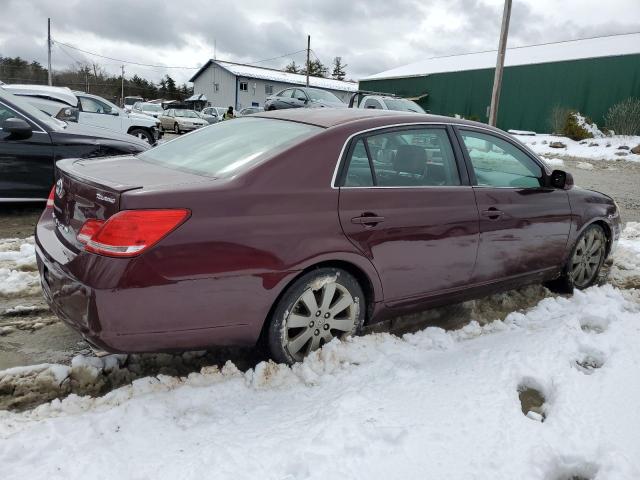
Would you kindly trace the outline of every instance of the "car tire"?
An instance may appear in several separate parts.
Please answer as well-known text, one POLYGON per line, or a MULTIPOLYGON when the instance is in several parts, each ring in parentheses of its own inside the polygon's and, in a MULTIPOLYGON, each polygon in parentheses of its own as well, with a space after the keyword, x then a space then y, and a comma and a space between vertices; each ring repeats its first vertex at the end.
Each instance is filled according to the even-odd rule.
POLYGON ((313 350, 321 347, 336 337, 341 339, 361 333, 365 317, 366 301, 363 291, 357 280, 349 273, 344 270, 335 268, 318 268, 303 275, 292 283, 286 290, 277 303, 270 318, 267 339, 269 350, 274 361, 290 364, 300 361, 313 350))
POLYGON ((131 135, 141 139, 152 145, 156 142, 155 141, 152 134, 146 130, 141 128, 135 128, 128 132, 131 135))
POLYGON ((276 107, 272 106, 268 108, 267 111, 272 111, 276 110, 276 107))
POLYGON ((178 123, 176 122, 174 125, 174 129, 173 129, 175 134, 181 134, 181 131, 178 123))
POLYGON ((607 248, 607 237, 602 227, 595 224, 586 228, 576 241, 569 257, 560 277, 552 281, 545 284, 545 286, 555 293, 573 293, 574 288, 582 290, 591 286, 597 282, 599 278, 601 269, 605 261, 607 248))

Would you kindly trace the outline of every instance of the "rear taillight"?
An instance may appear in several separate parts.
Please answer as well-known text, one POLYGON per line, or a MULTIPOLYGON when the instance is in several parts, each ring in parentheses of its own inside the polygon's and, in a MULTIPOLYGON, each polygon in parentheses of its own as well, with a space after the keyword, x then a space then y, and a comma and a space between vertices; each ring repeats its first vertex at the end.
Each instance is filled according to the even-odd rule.
POLYGON ((104 220, 90 219, 84 223, 79 232, 77 236, 78 241, 83 244, 87 244, 96 233, 101 229, 105 222, 104 220))
POLYGON ((85 243, 85 250, 91 252, 107 256, 118 257, 132 257, 140 254, 154 245, 185 221, 189 215, 189 211, 185 209, 161 209, 157 210, 123 210, 112 216, 105 222, 99 224, 97 220, 87 220, 78 234, 78 239, 81 243, 85 243))
POLYGON ((46 202, 46 206, 45 209, 53 209, 54 205, 55 185, 53 186, 51 190, 46 202))

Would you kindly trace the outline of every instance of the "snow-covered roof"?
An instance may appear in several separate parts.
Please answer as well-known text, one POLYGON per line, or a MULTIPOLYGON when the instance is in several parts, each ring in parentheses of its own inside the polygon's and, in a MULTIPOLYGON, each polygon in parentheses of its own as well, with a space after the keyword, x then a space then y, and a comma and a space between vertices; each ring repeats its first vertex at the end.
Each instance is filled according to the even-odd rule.
MULTIPOLYGON (((634 54, 640 54, 640 33, 627 34, 529 46, 508 48, 505 57, 505 66, 511 66, 546 63, 571 60, 634 54)), ((497 50, 474 53, 430 58, 382 72, 363 79, 368 80, 430 75, 428 74, 496 68, 497 50)))
MULTIPOLYGON (((189 81, 192 82, 205 70, 214 62, 238 77, 259 79, 291 84, 298 85, 306 85, 306 76, 301 74, 296 74, 273 69, 224 61, 214 60, 209 60, 193 76, 189 81)), ((357 83, 310 76, 309 81, 310 87, 315 87, 319 88, 343 91, 357 91, 358 87, 357 83)))
POLYGON ((205 101, 206 103, 207 99, 206 96, 203 94, 195 94, 185 100, 186 101, 205 101))

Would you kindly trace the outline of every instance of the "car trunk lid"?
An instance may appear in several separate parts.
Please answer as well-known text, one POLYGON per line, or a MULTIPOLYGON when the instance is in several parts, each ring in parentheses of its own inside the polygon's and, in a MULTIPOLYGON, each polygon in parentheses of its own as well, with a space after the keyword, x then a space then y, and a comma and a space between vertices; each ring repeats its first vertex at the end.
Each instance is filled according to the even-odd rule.
POLYGON ((106 220, 120 210, 122 196, 125 192, 145 188, 210 181, 210 178, 170 169, 143 161, 135 157, 126 156, 101 159, 72 159, 59 161, 56 166, 56 180, 54 188, 54 199, 53 212, 58 237, 71 249, 77 252, 83 248, 83 244, 76 238, 85 222, 89 219, 106 220))

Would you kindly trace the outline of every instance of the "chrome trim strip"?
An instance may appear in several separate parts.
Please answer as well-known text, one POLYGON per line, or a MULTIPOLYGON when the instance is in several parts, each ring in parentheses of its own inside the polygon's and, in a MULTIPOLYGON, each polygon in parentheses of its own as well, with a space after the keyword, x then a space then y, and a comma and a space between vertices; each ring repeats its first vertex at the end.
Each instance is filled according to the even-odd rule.
POLYGON ((45 202, 49 199, 45 198, 18 198, 4 197, 0 197, 0 203, 5 202, 45 202))
MULTIPOLYGON (((478 125, 471 125, 462 123, 424 122, 412 122, 408 123, 386 125, 362 130, 351 135, 346 139, 340 152, 331 180, 330 187, 333 189, 347 188, 352 189, 385 188, 433 188, 433 186, 392 187, 336 187, 335 183, 341 160, 348 145, 352 139, 356 136, 373 131, 406 126, 418 126, 441 127, 445 128, 449 125, 487 131, 496 136, 503 137, 510 142, 514 140, 513 136, 507 133, 478 125)), ((485 188, 519 188, 517 187, 497 187, 485 186, 485 188)), ((542 169, 547 173, 546 165, 542 165, 538 162, 542 169)), ((535 156, 534 152, 527 148, 528 152, 535 156)), ((479 187, 479 185, 471 185, 471 187, 479 187)))

